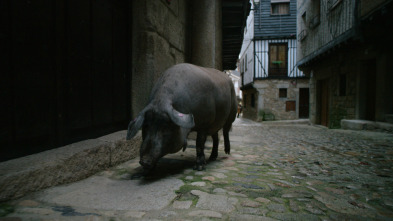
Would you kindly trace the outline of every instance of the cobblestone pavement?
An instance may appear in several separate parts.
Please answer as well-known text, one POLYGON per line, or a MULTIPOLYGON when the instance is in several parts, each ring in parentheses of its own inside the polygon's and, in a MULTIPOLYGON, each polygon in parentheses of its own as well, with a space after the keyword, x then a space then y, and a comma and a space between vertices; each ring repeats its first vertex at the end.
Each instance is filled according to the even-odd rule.
MULTIPOLYGON (((152 192, 161 191, 163 195, 148 198, 143 195, 138 196, 138 189, 132 189, 130 183, 130 193, 125 190, 115 198, 110 198, 102 188, 100 194, 93 195, 87 204, 84 200, 91 192, 87 189, 81 191, 77 184, 71 184, 75 188, 61 196, 62 186, 41 192, 7 204, 9 210, 15 210, 6 217, 18 217, 22 219, 55 220, 393 220, 393 134, 378 132, 360 132, 328 129, 309 125, 285 125, 258 123, 241 119, 237 119, 230 135, 232 149, 230 155, 224 155, 222 138, 220 142, 218 161, 208 163, 205 171, 192 171, 195 157, 195 149, 190 141, 186 151, 167 156, 161 160, 155 172, 147 177, 141 177, 137 158, 116 167, 106 170, 90 178, 92 185, 104 182, 133 181, 139 189, 152 192), (117 201, 128 197, 137 197, 136 204, 125 203, 113 208, 117 201), (57 192, 54 196, 49 191, 57 192), (163 197, 167 200, 160 201, 163 197), (82 199, 74 201, 78 197, 82 199)), ((211 142, 205 152, 208 159, 210 152, 211 142)), ((122 187, 115 185, 114 190, 122 187)))

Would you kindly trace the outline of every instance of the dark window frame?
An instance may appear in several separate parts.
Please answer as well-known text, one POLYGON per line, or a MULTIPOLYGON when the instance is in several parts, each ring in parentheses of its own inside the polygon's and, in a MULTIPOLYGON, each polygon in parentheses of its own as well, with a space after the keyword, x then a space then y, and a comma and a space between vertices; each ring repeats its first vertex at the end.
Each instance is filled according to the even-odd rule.
POLYGON ((287 98, 288 92, 287 88, 279 88, 279 98, 287 98))
POLYGON ((286 112, 296 111, 296 101, 294 100, 290 100, 285 102, 286 108, 286 112))
POLYGON ((269 53, 268 51, 269 59, 269 66, 268 71, 269 71, 268 75, 270 76, 287 77, 288 75, 288 42, 283 42, 285 43, 269 43, 269 53), (278 62, 279 52, 278 53, 280 46, 285 46, 285 61, 283 61, 284 67, 281 66, 282 63, 278 63, 274 64, 276 62, 278 62), (272 57, 275 55, 272 55, 272 47, 277 47, 276 50, 275 58, 272 57))
POLYGON ((290 2, 280 2, 276 3, 271 3, 271 7, 270 14, 271 16, 275 16, 290 15, 290 2), (281 6, 286 6, 287 12, 283 12, 283 13, 278 12, 280 6, 283 7, 281 6))

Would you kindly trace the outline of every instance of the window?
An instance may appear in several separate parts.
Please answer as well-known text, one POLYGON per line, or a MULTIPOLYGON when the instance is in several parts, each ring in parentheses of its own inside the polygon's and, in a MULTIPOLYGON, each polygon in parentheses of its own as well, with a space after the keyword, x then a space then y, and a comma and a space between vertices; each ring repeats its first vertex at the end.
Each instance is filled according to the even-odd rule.
POLYGON ((287 60, 288 44, 286 43, 270 43, 269 46, 269 76, 277 76, 286 77, 287 75, 287 60))
POLYGON ((307 14, 308 13, 304 12, 301 17, 302 17, 302 20, 305 25, 307 22, 307 14))
POLYGON ((286 101, 286 112, 292 111, 296 111, 296 101, 286 101))
POLYGON ((279 98, 287 98, 287 88, 280 88, 279 91, 279 98))
POLYGON ((289 13, 289 1, 285 1, 273 0, 271 2, 271 15, 288 15, 289 13))

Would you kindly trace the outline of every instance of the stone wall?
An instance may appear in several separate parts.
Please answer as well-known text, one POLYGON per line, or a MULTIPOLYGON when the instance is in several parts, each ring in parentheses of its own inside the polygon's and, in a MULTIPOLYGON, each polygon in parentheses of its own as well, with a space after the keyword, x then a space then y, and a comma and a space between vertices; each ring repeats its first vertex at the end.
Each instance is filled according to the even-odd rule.
POLYGON ((318 82, 324 80, 328 80, 329 94, 329 106, 328 110, 329 114, 329 123, 328 127, 332 128, 336 128, 340 127, 340 119, 365 119, 370 120, 385 121, 386 114, 390 113, 392 109, 387 101, 388 95, 393 93, 385 79, 391 79, 392 75, 385 69, 391 65, 386 59, 387 55, 383 53, 378 53, 379 50, 372 50, 366 46, 356 45, 350 50, 345 49, 337 50, 338 56, 332 55, 326 57, 317 64, 312 66, 310 86, 310 122, 320 124, 320 114, 318 96, 318 82), (367 119, 367 105, 371 105, 375 101, 375 116, 370 116, 375 119, 367 119), (372 72, 366 72, 365 63, 375 60, 375 70, 372 72), (345 75, 345 93, 340 92, 341 75, 345 75), (375 75, 375 82, 368 82, 368 75, 375 75), (369 97, 374 93, 375 97, 369 97), (370 91, 375 87, 374 92, 370 91), (366 102, 367 99, 372 102, 366 102), (375 83, 375 86, 370 85, 375 83))
MULTIPOLYGON (((393 104, 392 100, 393 92, 391 85, 393 78, 392 70, 393 46, 392 41, 393 35, 385 31, 393 28, 391 21, 393 17, 393 2, 385 0, 368 1, 363 0, 359 1, 342 1, 333 11, 326 13, 326 7, 321 7, 321 15, 320 24, 312 30, 307 30, 307 36, 298 46, 298 62, 299 68, 311 77, 310 94, 310 119, 312 123, 325 124, 332 128, 340 127, 339 119, 358 119, 383 122, 388 121, 388 116, 393 113, 393 104), (325 25, 332 26, 330 36, 336 35, 340 33, 335 31, 334 20, 338 21, 337 26, 348 24, 351 30, 344 33, 328 44, 329 36, 323 33, 325 25), (348 19, 340 19, 340 16, 350 16, 352 13, 341 13, 341 15, 334 15, 334 11, 339 8, 351 10, 356 7, 347 7, 351 3, 359 9, 348 19), (341 88, 345 88, 345 93, 341 93, 340 86, 344 75, 346 80, 345 85, 341 85, 341 88), (355 18, 355 14, 361 17, 358 21, 350 23, 351 19, 355 18), (353 29, 350 24, 358 26, 353 29), (327 91, 325 98, 321 96, 327 91), (330 14, 330 20, 325 19, 330 14), (308 54, 311 57, 305 58, 308 54)), ((298 0, 298 26, 304 20, 301 16, 307 10, 312 5, 313 1, 298 0)))
MULTIPOLYGON (((341 120, 345 118, 346 119, 355 119, 356 99, 356 75, 348 70, 342 69, 344 70, 339 70, 333 75, 331 79, 332 97, 332 104, 329 118, 330 120, 330 128, 339 128, 341 120), (347 91, 343 94, 340 94, 340 87, 339 89, 340 81, 340 75, 346 76, 345 91, 347 91)), ((347 68, 353 68, 352 66, 347 68)))
POLYGON ((258 120, 258 103, 257 99, 258 95, 258 91, 254 88, 248 88, 250 89, 245 89, 242 91, 243 95, 243 99, 242 104, 243 108, 242 117, 249 119, 256 120, 258 120), (255 103, 253 107, 251 103, 251 98, 253 95, 255 99, 255 103))
POLYGON ((286 111, 287 101, 291 101, 295 102, 296 107, 298 106, 299 100, 299 88, 309 88, 309 79, 285 80, 280 80, 266 80, 262 82, 268 86, 264 88, 263 99, 264 103, 263 110, 268 113, 273 113, 275 120, 289 120, 298 119, 298 108, 294 108, 296 110, 286 111), (279 98, 279 88, 287 89, 287 98, 279 98))
POLYGON ((310 107, 309 110, 309 118, 310 122, 316 124, 318 116, 316 111, 317 103, 318 102, 316 94, 317 82, 313 72, 312 70, 310 74, 309 72, 310 79, 310 83, 309 88, 310 92, 309 103, 310 107))
POLYGON ((324 80, 328 80, 329 96, 329 108, 328 112, 329 124, 328 126, 332 128, 339 128, 341 119, 355 119, 356 115, 356 98, 357 84, 356 86, 357 78, 356 73, 357 63, 356 56, 349 54, 346 56, 342 55, 338 56, 332 56, 327 59, 325 59, 316 66, 315 65, 311 75, 310 88, 310 121, 313 123, 319 124, 320 119, 318 107, 320 101, 317 101, 318 93, 318 81, 324 80), (345 79, 344 91, 341 91, 340 86, 345 79), (342 76, 346 76, 344 80, 342 76))
POLYGON ((298 119, 299 113, 298 114, 299 108, 299 88, 309 88, 309 79, 267 79, 265 80, 256 80, 254 84, 255 88, 243 90, 243 102, 246 102, 246 106, 244 109, 243 117, 255 120, 261 120, 264 114, 264 120, 289 120, 298 119), (287 101, 291 102, 295 102, 295 109, 290 111, 286 111, 287 101), (287 90, 287 94, 286 98, 279 98, 279 91, 280 87, 287 90), (252 104, 252 97, 254 93, 255 104, 254 106, 250 105, 252 104))
POLYGON ((132 73, 132 90, 131 94, 132 110, 133 117, 135 117, 138 113, 147 104, 149 95, 155 81, 163 71, 177 63, 189 62, 189 44, 190 32, 188 29, 190 21, 189 11, 190 5, 189 1, 183 0, 173 0, 169 2, 164 0, 137 0, 133 2, 133 33, 132 46, 133 50, 132 59, 133 68, 132 73))
POLYGON ((147 104, 150 92, 155 82, 163 71, 175 64, 187 62, 207 67, 211 67, 222 70, 222 8, 220 0, 196 0, 192 1, 182 0, 134 0, 133 3, 133 33, 132 46, 133 50, 132 59, 132 89, 131 96, 132 114, 134 118, 147 104))

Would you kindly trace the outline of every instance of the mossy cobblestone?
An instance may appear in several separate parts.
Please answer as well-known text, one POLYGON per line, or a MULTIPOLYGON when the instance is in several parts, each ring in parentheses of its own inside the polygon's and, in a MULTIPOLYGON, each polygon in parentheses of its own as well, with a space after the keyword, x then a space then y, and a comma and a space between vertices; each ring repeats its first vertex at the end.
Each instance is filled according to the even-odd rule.
MULTIPOLYGON (((205 171, 192 171, 193 162, 195 158, 195 150, 191 145, 186 151, 168 156, 161 160, 154 173, 145 177, 135 175, 141 171, 134 160, 113 168, 109 171, 100 173, 96 176, 104 176, 114 180, 137 179, 151 182, 169 177, 181 180, 184 184, 176 191, 176 197, 162 210, 115 211, 111 213, 85 208, 73 208, 76 213, 71 217, 64 217, 48 203, 37 201, 32 195, 18 201, 9 202, 14 210, 5 216, 42 220, 53 218, 87 220, 125 220, 129 219, 142 220, 393 220, 393 135, 386 133, 333 130, 306 125, 268 125, 237 119, 230 134, 231 144, 231 155, 224 155, 222 138, 219 147, 219 155, 216 161, 207 163, 205 171), (22 201, 31 200, 38 203, 28 204, 17 204, 22 201), (29 210, 25 208, 36 208, 39 210, 29 210)), ((205 152, 207 156, 210 154, 211 144, 209 143, 205 152)))

